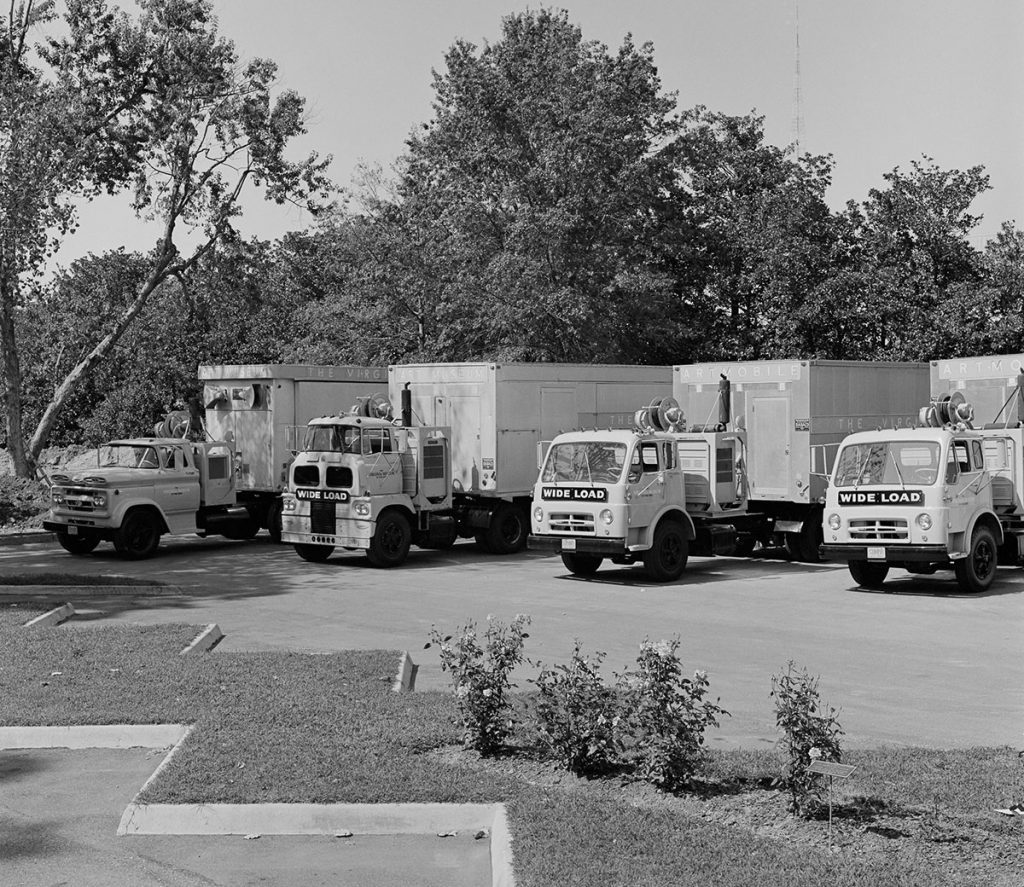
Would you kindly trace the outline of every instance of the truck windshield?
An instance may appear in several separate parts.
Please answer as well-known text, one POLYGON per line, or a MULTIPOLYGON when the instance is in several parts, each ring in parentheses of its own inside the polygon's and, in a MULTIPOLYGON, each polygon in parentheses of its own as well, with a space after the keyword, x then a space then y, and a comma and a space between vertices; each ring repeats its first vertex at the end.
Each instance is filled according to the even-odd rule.
POLYGON ((334 452, 357 453, 361 451, 360 428, 349 426, 309 425, 307 429, 303 440, 302 450, 306 452, 334 452))
POLYGON ((620 479, 625 462, 626 448, 625 443, 605 442, 571 442, 552 445, 542 472, 542 482, 570 482, 615 483, 620 479))
POLYGON ((939 443, 927 441, 880 441, 868 443, 849 444, 841 450, 837 459, 834 482, 835 486, 852 486, 889 484, 900 485, 911 484, 921 486, 934 484, 939 475, 939 443))
POLYGON ((141 468, 155 469, 160 467, 160 462, 157 451, 153 446, 118 444, 100 446, 98 453, 98 463, 100 467, 141 468))

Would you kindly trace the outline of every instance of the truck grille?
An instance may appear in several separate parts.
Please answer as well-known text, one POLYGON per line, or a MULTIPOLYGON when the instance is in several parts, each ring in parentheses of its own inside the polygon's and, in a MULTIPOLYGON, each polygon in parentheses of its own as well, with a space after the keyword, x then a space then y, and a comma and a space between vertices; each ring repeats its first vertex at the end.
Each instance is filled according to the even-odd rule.
POLYGON ((92 501, 94 491, 89 489, 76 489, 72 488, 65 491, 65 497, 63 505, 61 507, 65 510, 77 513, 93 513, 96 509, 92 501))
POLYGON ((593 514, 551 513, 549 520, 549 526, 553 533, 594 534, 594 518, 593 514))
POLYGON ((337 532, 335 503, 331 501, 311 501, 310 506, 311 533, 318 535, 333 535, 337 532))
POLYGON ((903 519, 856 519, 850 521, 849 533, 852 540, 863 541, 909 541, 908 522, 903 519))

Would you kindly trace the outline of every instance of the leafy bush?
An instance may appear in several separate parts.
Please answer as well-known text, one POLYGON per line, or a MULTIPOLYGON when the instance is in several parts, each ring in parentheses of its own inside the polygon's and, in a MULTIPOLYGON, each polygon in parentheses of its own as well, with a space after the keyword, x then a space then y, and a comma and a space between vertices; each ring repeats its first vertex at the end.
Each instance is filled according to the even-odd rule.
POLYGON ((451 673, 455 698, 463 731, 463 744, 485 755, 492 755, 500 750, 514 726, 508 694, 513 685, 510 679, 511 670, 522 662, 524 641, 528 636, 525 630, 530 621, 527 615, 517 615, 508 626, 490 615, 482 646, 477 635, 476 624, 471 622, 460 629, 454 642, 451 635, 442 637, 435 627, 431 632, 431 641, 439 646, 442 670, 451 673))
POLYGON ((836 710, 820 702, 817 686, 819 678, 811 678, 805 667, 798 670, 791 659, 784 673, 772 676, 772 695, 775 699, 777 727, 784 732, 778 743, 786 755, 785 771, 779 782, 789 790, 791 797, 790 811, 798 815, 810 813, 820 802, 820 781, 806 771, 813 759, 841 762, 840 737, 844 734, 836 718, 836 710))
POLYGON ((608 771, 616 765, 621 746, 618 735, 620 717, 616 692, 604 684, 600 675, 600 667, 604 654, 599 652, 590 657, 584 656, 577 639, 569 664, 542 669, 535 683, 540 693, 536 708, 538 737, 550 756, 571 772, 581 776, 595 776, 608 771))
POLYGON ((679 642, 678 638, 669 641, 643 642, 637 661, 638 669, 619 678, 629 710, 628 731, 632 744, 629 755, 637 776, 671 792, 690 784, 705 761, 704 734, 709 726, 717 727, 721 716, 729 713, 705 698, 709 685, 706 673, 697 670, 691 678, 684 677, 678 653, 679 642))

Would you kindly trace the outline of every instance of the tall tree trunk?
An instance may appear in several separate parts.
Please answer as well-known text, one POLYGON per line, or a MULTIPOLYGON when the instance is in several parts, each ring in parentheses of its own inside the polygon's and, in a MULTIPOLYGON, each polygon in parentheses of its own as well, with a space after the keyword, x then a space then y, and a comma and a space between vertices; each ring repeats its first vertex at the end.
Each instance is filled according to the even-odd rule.
POLYGON ((34 477, 35 463, 27 456, 24 444, 21 392, 22 380, 15 333, 15 296, 14 287, 6 274, 0 273, 0 350, 3 362, 2 371, 5 384, 4 397, 7 446, 17 476, 27 478, 34 477))

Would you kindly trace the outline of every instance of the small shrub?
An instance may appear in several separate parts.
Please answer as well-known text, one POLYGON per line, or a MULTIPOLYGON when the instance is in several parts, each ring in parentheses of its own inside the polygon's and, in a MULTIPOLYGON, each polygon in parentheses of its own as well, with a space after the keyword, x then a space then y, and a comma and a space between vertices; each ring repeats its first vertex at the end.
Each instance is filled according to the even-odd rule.
POLYGON ((524 641, 528 636, 525 630, 531 619, 525 615, 517 615, 508 626, 490 615, 482 646, 478 637, 476 624, 471 622, 460 629, 457 637, 440 635, 436 628, 431 631, 431 642, 439 646, 442 670, 451 673, 454 693, 463 732, 463 744, 485 755, 492 755, 499 751, 515 726, 508 693, 513 686, 510 679, 511 670, 522 662, 524 641))
POLYGON ((709 726, 718 727, 720 717, 729 713, 714 703, 705 700, 709 685, 706 673, 697 670, 691 678, 684 677, 678 653, 679 642, 678 638, 669 641, 643 642, 637 661, 637 671, 619 677, 629 711, 628 728, 631 744, 629 756, 638 777, 671 792, 690 785, 705 762, 704 733, 709 726))
POLYGON ((790 810, 797 815, 808 815, 821 801, 820 793, 821 781, 806 771, 813 759, 841 762, 840 737, 844 734, 836 718, 836 710, 820 702, 817 686, 818 679, 810 677, 806 669, 797 669, 792 659, 782 674, 772 676, 772 695, 775 699, 776 721, 783 734, 778 743, 786 756, 785 772, 779 781, 791 794, 790 810))
POLYGON ((536 709, 538 737, 550 756, 569 771, 581 776, 595 776, 610 771, 616 764, 620 748, 618 729, 620 718, 615 690, 602 683, 600 668, 604 653, 595 653, 592 658, 582 655, 580 644, 577 640, 569 664, 543 668, 535 682, 540 694, 536 709))

